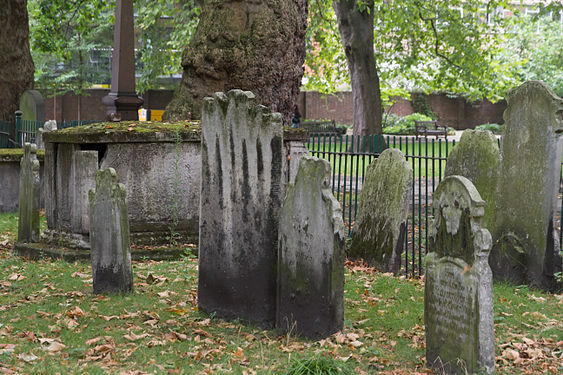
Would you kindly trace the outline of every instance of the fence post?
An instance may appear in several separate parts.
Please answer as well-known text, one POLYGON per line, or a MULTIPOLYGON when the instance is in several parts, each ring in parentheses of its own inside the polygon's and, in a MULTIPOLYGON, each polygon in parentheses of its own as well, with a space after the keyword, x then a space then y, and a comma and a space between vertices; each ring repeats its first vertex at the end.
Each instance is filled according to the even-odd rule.
MULTIPOLYGON (((21 110, 17 110, 16 112, 15 110, 15 122, 13 130, 12 137, 13 141, 17 144, 19 143, 17 138, 18 134, 18 130, 22 129, 21 128, 21 124, 23 112, 21 110)), ((25 146, 23 145, 23 143, 21 147, 25 146)))

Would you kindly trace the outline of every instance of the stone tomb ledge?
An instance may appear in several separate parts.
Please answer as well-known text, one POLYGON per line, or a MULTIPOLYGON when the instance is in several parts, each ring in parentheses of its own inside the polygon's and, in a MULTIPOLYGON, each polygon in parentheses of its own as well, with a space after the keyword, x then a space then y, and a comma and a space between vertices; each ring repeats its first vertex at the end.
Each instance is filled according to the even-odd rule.
MULTIPOLYGON (((111 167, 117 171, 121 182, 126 186, 131 234, 131 241, 137 246, 148 245, 154 247, 169 243, 171 220, 175 214, 178 221, 175 231, 178 243, 197 243, 199 232, 199 206, 201 179, 201 129, 198 122, 177 122, 173 123, 128 121, 99 123, 49 132, 44 135, 46 147, 45 156, 45 185, 47 229, 42 240, 50 248, 64 246, 75 251, 89 252, 88 191, 95 186, 94 176, 97 170, 111 167)), ((309 136, 308 132, 298 129, 284 128, 283 186, 294 178, 301 155, 308 152, 304 144, 309 136)), ((141 255, 155 259, 154 251, 141 255)), ((47 250, 42 248, 43 254, 47 254, 47 250)), ((55 257, 64 255, 54 253, 55 257)))
MULTIPOLYGON (((83 250, 56 246, 46 243, 19 243, 15 245, 14 251, 18 255, 30 259, 38 260, 44 258, 61 259, 70 262, 76 261, 90 263, 90 252, 83 250)), ((138 261, 149 259, 158 261, 163 260, 177 260, 186 255, 185 251, 182 249, 158 248, 148 250, 136 248, 131 248, 131 260, 138 261)))

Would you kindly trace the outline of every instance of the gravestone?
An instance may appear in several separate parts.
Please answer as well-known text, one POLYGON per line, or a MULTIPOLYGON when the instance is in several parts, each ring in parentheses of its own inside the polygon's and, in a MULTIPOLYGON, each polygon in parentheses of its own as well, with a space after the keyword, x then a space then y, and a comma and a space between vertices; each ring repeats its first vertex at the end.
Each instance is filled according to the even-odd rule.
POLYGON ((276 319, 276 328, 282 332, 294 332, 308 338, 321 339, 341 330, 343 325, 344 307, 343 303, 345 234, 340 205, 333 195, 330 186, 330 165, 327 161, 304 155, 300 161, 295 183, 289 186, 286 198, 280 211, 279 234, 278 297, 276 319))
POLYGON ((24 154, 20 162, 19 199, 18 242, 30 242, 34 243, 39 242, 40 232, 40 164, 37 158, 37 149, 35 144, 25 143, 24 148, 24 154))
POLYGON ((526 284, 539 288, 555 291, 560 288, 554 277, 554 273, 560 272, 562 264, 558 234, 554 227, 561 172, 561 134, 563 130, 563 99, 557 97, 549 87, 542 82, 533 81, 525 83, 508 94, 508 106, 504 113, 505 131, 501 148, 501 163, 498 183, 496 225, 493 235, 494 243, 490 262, 495 278, 508 280, 518 284, 526 284))
POLYGON ((95 178, 97 187, 89 192, 90 239, 94 294, 107 293, 129 293, 133 291, 133 281, 130 248, 130 239, 129 224, 125 185, 118 183, 117 172, 112 168, 97 171, 95 178))
POLYGON ((44 100, 40 92, 36 90, 27 90, 21 95, 19 109, 23 112, 22 116, 22 120, 41 122, 42 124, 45 120, 45 107, 44 100))
POLYGON ((367 170, 361 193, 359 197, 358 210, 350 252, 350 258, 362 258, 370 265, 382 271, 397 273, 400 267, 401 257, 405 244, 406 224, 409 198, 412 187, 412 169, 406 161, 400 150, 389 148, 370 164, 367 170))
POLYGON ((226 319, 239 319, 265 327, 273 327, 275 320, 277 252, 278 246, 278 216, 281 203, 282 163, 282 142, 283 134, 280 114, 270 112, 265 106, 256 105, 253 93, 232 89, 228 94, 218 93, 204 100, 202 120, 202 176, 199 230, 199 278, 198 295, 199 309, 226 319))
POLYGON ((57 130, 57 124, 55 120, 49 120, 44 123, 43 127, 38 128, 36 135, 36 144, 38 149, 44 149, 45 147, 44 140, 43 142, 43 137, 44 133, 49 132, 55 130, 57 130))
POLYGON ((495 194, 498 177, 500 160, 498 143, 496 137, 489 131, 465 130, 463 133, 459 142, 452 150, 448 156, 445 171, 445 176, 458 175, 466 177, 474 184, 485 203, 485 214, 482 220, 483 226, 493 233, 493 229, 495 222, 495 194))
POLYGON ((426 336, 426 357, 428 366, 439 373, 454 374, 479 373, 490 374, 494 373, 494 343, 492 281, 492 273, 488 263, 488 257, 492 241, 489 231, 482 227, 481 221, 485 211, 485 203, 472 183, 463 176, 449 176, 444 179, 433 194, 433 207, 435 211, 435 217, 431 227, 430 250, 426 257, 424 313, 426 336))

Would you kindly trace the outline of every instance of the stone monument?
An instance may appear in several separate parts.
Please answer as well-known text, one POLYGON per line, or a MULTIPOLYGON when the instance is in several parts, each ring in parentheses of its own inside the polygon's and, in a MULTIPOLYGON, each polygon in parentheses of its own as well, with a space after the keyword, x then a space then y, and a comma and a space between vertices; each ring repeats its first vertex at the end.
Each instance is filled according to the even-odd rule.
POLYGON ((367 170, 361 193, 359 199, 358 210, 350 252, 350 257, 363 259, 370 265, 384 272, 398 273, 401 261, 401 255, 405 246, 406 224, 409 198, 412 186, 412 169, 406 161, 400 150, 389 148, 370 164, 367 170))
POLYGON ((501 160, 496 203, 496 227, 493 233, 494 245, 491 254, 490 264, 495 278, 505 279, 518 284, 524 283, 538 288, 555 291, 561 287, 554 278, 554 274, 561 271, 562 263, 558 233, 554 227, 561 172, 562 147, 560 137, 563 131, 563 99, 557 97, 549 87, 542 82, 530 81, 510 92, 507 99, 509 107, 504 111, 505 131, 501 147, 501 160))
POLYGON ((282 147, 283 132, 280 114, 270 112, 265 106, 256 105, 253 93, 232 89, 228 94, 218 93, 204 100, 202 120, 202 174, 199 231, 199 273, 198 300, 200 310, 228 319, 239 319, 265 327, 272 327, 275 321, 277 256, 278 250, 278 218, 281 201, 282 167, 283 152, 282 147))
POLYGON ((43 123, 45 120, 45 106, 43 97, 38 90, 25 90, 20 99, 19 109, 23 112, 21 119, 25 121, 31 121, 43 123))
POLYGON ((452 150, 447 159, 445 170, 445 176, 456 175, 460 175, 466 177, 474 184, 480 195, 485 202, 485 214, 482 220, 483 226, 493 233, 495 221, 495 199, 500 160, 498 143, 496 137, 489 131, 465 130, 462 135, 460 141, 452 150))
POLYGON ((492 241, 489 231, 481 226, 481 221, 484 214, 485 203, 472 183, 463 176, 449 176, 444 179, 433 194, 433 206, 435 210, 435 217, 431 228, 430 251, 426 258, 424 313, 426 336, 426 358, 428 366, 439 373, 458 374, 474 373, 493 374, 495 361, 494 350, 493 306, 492 289, 492 273, 488 263, 488 257, 492 241))
POLYGON ((91 254, 94 293, 98 294, 105 293, 129 293, 133 291, 133 281, 130 248, 130 237, 125 186, 119 183, 117 174, 113 168, 97 171, 95 178, 96 182, 96 188, 89 191, 89 219, 91 254))
POLYGON ((39 242, 40 232, 40 163, 37 158, 37 148, 35 144, 25 143, 24 148, 24 154, 21 160, 20 165, 19 196, 18 242, 39 242))
POLYGON ((304 155, 300 161, 295 183, 289 186, 286 198, 280 211, 279 234, 278 290, 277 301, 276 326, 280 332, 294 332, 305 337, 316 339, 324 338, 342 329, 344 312, 343 292, 344 284, 345 233, 340 204, 333 196, 330 186, 330 165, 327 161, 304 155))

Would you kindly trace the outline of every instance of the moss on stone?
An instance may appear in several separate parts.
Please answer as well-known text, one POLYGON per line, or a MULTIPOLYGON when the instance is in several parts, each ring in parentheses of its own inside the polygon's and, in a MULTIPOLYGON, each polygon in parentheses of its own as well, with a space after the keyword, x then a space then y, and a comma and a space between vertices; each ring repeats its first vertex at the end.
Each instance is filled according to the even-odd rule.
MULTIPOLYGON (((0 162, 10 162, 15 161, 19 162, 21 159, 24 153, 23 148, 9 149, 1 149, 0 147, 0 162)), ((41 150, 37 150, 37 157, 41 162, 43 159, 45 154, 45 150, 43 149, 39 149, 41 150)))

